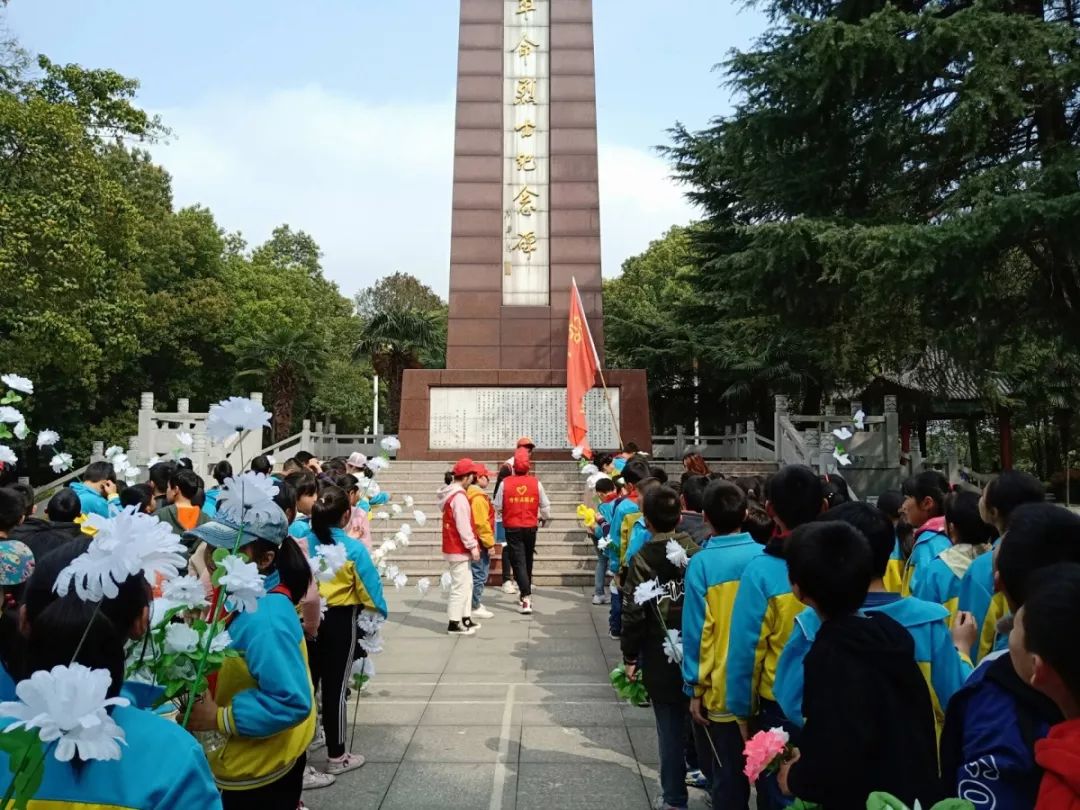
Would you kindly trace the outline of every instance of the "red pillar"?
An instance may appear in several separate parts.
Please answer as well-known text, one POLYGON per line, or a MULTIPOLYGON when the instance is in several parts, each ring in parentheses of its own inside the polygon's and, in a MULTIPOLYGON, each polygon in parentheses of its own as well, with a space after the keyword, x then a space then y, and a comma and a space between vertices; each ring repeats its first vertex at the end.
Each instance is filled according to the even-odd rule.
POLYGON ((900 432, 901 434, 901 451, 906 454, 911 452, 911 441, 912 427, 909 422, 904 422, 901 426, 900 432))
POLYGON ((1011 417, 1008 412, 1002 412, 999 416, 1000 460, 1002 470, 1009 470, 1013 468, 1013 439, 1012 432, 1011 417))

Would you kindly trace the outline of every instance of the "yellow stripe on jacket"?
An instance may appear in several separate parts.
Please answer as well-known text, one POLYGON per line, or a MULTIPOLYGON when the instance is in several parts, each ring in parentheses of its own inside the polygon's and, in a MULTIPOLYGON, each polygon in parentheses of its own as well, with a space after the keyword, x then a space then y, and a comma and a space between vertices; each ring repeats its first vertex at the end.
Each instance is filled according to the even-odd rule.
POLYGON ((701 681, 702 685, 695 688, 695 693, 702 698, 710 720, 719 722, 737 719, 728 711, 725 698, 728 649, 730 638, 727 626, 739 588, 739 580, 733 580, 709 587, 706 596, 707 611, 709 617, 725 617, 722 624, 723 632, 717 632, 717 621, 707 621, 703 627, 701 649, 702 653, 699 667, 700 673, 708 673, 701 681))

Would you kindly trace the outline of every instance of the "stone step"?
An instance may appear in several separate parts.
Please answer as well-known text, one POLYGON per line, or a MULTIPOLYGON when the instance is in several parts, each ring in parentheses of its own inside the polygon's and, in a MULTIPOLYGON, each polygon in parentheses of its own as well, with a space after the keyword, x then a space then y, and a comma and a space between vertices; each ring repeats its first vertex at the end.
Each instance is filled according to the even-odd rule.
MULTIPOLYGON (((595 547, 590 543, 582 541, 577 543, 565 542, 538 544, 536 553, 541 556, 575 557, 588 557, 592 559, 596 557, 595 547)), ((387 559, 393 562, 404 560, 441 559, 443 545, 439 542, 426 542, 422 544, 412 543, 406 548, 398 548, 387 559)))
MULTIPOLYGON (((559 557, 550 555, 534 557, 534 571, 549 574, 576 574, 585 573, 594 574, 596 562, 595 556, 591 559, 568 556, 559 557)), ((414 584, 416 578, 425 577, 438 578, 447 570, 447 563, 440 559, 418 560, 407 562, 394 560, 392 562, 413 581, 409 584, 414 584)), ((384 589, 388 585, 384 581, 384 589)))
MULTIPOLYGON (((556 516, 546 528, 539 530, 538 537, 540 541, 556 537, 560 538, 569 535, 579 538, 584 538, 586 532, 574 518, 556 516)), ((438 520, 433 521, 430 517, 424 527, 418 527, 413 524, 410 539, 414 541, 429 539, 441 538, 441 526, 438 520)), ((384 539, 392 536, 400 530, 400 523, 391 521, 390 527, 383 525, 381 521, 376 521, 372 527, 372 536, 377 544, 384 539)))

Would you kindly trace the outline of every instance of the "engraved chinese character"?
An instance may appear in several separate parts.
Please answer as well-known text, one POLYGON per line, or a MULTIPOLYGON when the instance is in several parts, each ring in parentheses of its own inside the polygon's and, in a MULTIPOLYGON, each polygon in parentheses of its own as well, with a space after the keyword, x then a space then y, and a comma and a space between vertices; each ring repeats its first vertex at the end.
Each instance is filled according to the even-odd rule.
POLYGON ((517 169, 521 171, 531 172, 536 170, 537 167, 535 155, 523 154, 518 154, 515 159, 517 169))
POLYGON ((534 253, 538 248, 535 232, 530 231, 523 234, 518 234, 518 240, 512 248, 512 251, 520 251, 528 255, 534 253))
POLYGON ((526 59, 532 54, 534 50, 538 50, 540 46, 529 38, 529 34, 525 34, 516 48, 516 52, 522 59, 526 59))
POLYGON ((536 105, 536 79, 532 78, 519 78, 517 81, 514 105, 536 105))
POLYGON ((524 216, 529 216, 536 211, 535 201, 539 198, 539 192, 526 186, 514 197, 514 202, 517 203, 517 212, 524 216))
POLYGON ((515 14, 521 15, 530 13, 536 11, 535 0, 518 0, 518 8, 515 14))
POLYGON ((514 128, 517 133, 518 131, 522 138, 529 138, 533 136, 537 128, 535 123, 531 121, 527 121, 514 128))

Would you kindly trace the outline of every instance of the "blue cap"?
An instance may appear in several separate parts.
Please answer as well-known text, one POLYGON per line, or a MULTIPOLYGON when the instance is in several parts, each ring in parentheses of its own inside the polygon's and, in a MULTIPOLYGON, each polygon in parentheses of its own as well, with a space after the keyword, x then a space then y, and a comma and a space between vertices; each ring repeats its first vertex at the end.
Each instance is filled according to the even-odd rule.
POLYGON ((288 532, 288 524, 286 515, 279 507, 273 505, 272 509, 260 510, 251 521, 246 521, 242 526, 219 516, 213 520, 184 533, 184 537, 204 542, 215 548, 232 548, 245 545, 260 539, 280 547, 288 532))

